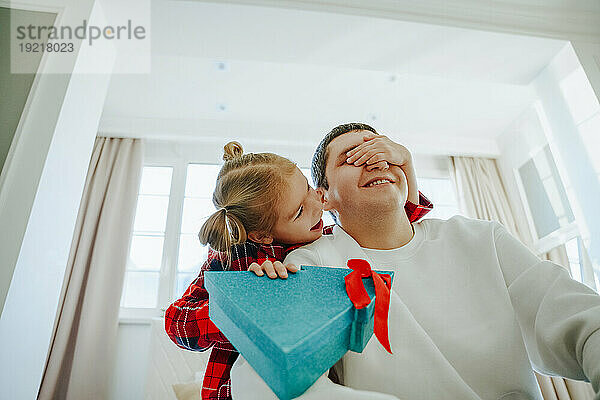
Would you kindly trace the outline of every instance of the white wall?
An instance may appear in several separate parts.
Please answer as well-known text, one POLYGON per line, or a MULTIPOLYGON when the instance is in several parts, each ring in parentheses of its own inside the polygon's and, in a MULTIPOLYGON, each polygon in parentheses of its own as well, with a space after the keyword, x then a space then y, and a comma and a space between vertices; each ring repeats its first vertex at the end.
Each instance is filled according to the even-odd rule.
POLYGON ((518 215, 517 221, 525 228, 521 231, 529 234, 522 202, 518 201, 519 195, 514 171, 545 145, 549 144, 565 187, 571 187, 569 199, 583 239, 597 263, 600 252, 600 215, 597 206, 600 196, 600 184, 567 104, 560 88, 561 81, 581 66, 570 45, 567 45, 531 84, 536 88, 539 99, 497 139, 502 155, 499 159, 499 166, 511 198, 513 207, 518 215))
MULTIPOLYGON (((38 71, 17 130, 0 182, 0 224, 3 228, 0 243, 1 262, 0 301, 3 306, 0 322, 0 399, 32 399, 36 397, 41 380, 52 335, 54 322, 86 174, 110 76, 98 74, 42 74, 38 71)), ((93 0, 64 2, 63 8, 57 6, 58 22, 75 26, 83 20, 93 21, 93 0)), ((42 59, 41 70, 78 71, 79 66, 93 55, 83 47, 72 59, 62 55, 46 53, 42 59)), ((110 53, 95 63, 112 63, 110 53)), ((33 2, 28 7, 35 9, 33 2)))
POLYGON ((600 200, 600 183, 572 115, 560 87, 562 80, 580 66, 579 61, 571 46, 567 45, 541 73, 534 81, 540 100, 538 111, 541 123, 553 153, 557 160, 557 165, 564 181, 572 187, 575 198, 571 200, 573 204, 573 210, 582 231, 582 237, 587 246, 594 265, 600 265, 600 213, 597 208, 600 200))
POLYGON ((146 376, 150 359, 150 345, 151 331, 150 322, 142 324, 130 323, 119 323, 115 363, 112 378, 109 400, 134 399, 142 399, 144 395, 146 376))
POLYGON ((508 196, 511 207, 514 213, 519 232, 528 245, 532 246, 533 242, 523 203, 520 196, 515 174, 515 170, 528 160, 530 159, 533 154, 547 144, 547 140, 544 133, 537 114, 535 107, 532 106, 516 119, 497 140, 501 152, 501 156, 497 160, 498 165, 508 196))

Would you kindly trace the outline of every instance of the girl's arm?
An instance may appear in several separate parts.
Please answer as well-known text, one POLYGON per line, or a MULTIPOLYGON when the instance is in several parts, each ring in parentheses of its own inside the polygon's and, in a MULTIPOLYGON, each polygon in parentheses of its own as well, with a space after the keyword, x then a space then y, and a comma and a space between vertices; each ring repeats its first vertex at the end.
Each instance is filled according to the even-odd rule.
POLYGON ((216 343, 229 343, 227 339, 209 318, 209 304, 208 293, 204 287, 204 272, 210 270, 223 270, 223 264, 217 253, 210 249, 208 259, 203 265, 199 275, 190 285, 182 297, 170 305, 165 313, 165 329, 171 340, 181 348, 196 351, 206 351, 216 343))

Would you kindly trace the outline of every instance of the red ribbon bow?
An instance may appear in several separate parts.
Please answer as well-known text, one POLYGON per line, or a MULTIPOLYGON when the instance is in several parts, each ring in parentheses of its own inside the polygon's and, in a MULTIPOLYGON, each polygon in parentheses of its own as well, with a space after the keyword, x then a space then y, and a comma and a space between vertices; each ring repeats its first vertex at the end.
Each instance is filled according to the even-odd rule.
POLYGON ((391 276, 387 274, 380 274, 371 270, 371 266, 366 260, 360 259, 350 259, 347 263, 348 267, 353 271, 345 277, 346 291, 355 308, 360 309, 364 308, 370 304, 371 300, 362 282, 362 278, 367 277, 372 277, 374 283, 375 291, 374 328, 374 332, 379 341, 388 352, 392 354, 391 348, 388 335, 388 314, 390 299, 391 276))

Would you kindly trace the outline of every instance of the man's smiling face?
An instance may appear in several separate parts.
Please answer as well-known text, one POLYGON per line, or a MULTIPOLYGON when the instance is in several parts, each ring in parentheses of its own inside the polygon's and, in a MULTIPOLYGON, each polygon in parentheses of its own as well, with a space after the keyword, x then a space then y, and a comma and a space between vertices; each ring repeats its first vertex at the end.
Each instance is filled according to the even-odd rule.
POLYGON ((351 213, 358 213, 367 214, 384 212, 399 207, 403 208, 407 195, 407 187, 406 176, 399 166, 389 164, 373 166, 348 164, 346 153, 363 142, 363 137, 371 132, 365 131, 353 131, 341 135, 334 139, 328 146, 328 154, 325 172, 329 188, 324 191, 326 200, 325 209, 336 209, 342 223, 345 216, 351 217, 351 213))

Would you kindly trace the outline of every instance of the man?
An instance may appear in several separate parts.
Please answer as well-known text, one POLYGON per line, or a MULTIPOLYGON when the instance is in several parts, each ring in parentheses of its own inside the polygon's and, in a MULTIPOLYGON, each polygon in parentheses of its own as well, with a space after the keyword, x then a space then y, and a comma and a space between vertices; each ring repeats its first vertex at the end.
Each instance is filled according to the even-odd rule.
POLYGON ((345 124, 335 128, 323 139, 313 158, 312 173, 326 210, 331 212, 337 223, 332 233, 290 253, 283 264, 345 267, 347 259, 360 258, 367 260, 373 268, 394 271, 388 320, 392 354, 387 353, 378 340, 371 340, 362 353, 348 352, 335 367, 345 386, 358 390, 388 394, 404 400, 433 399, 542 399, 531 366, 543 373, 590 381, 600 400, 600 296, 586 286, 571 279, 563 267, 539 259, 497 223, 455 216, 447 221, 432 219, 410 225, 401 207, 406 198, 406 180, 411 179, 412 163, 410 152, 383 136, 374 137, 375 129, 363 124, 345 124), (403 156, 398 158, 399 150, 404 149, 403 156))
POLYGON ((289 254, 285 262, 300 265, 320 265, 343 266, 348 258, 365 258, 374 268, 395 270, 389 320, 390 338, 393 354, 389 356, 377 340, 371 340, 362 354, 349 352, 342 360, 345 385, 364 390, 378 390, 404 399, 435 398, 460 398, 435 388, 439 385, 448 385, 445 389, 462 388, 480 398, 541 398, 530 364, 540 372, 591 381, 596 392, 600 393, 600 297, 588 287, 570 279, 565 269, 550 262, 540 260, 496 223, 455 217, 447 221, 427 220, 411 225, 400 207, 406 197, 406 177, 398 164, 413 163, 407 150, 404 159, 387 160, 392 152, 385 149, 398 145, 383 137, 366 141, 374 132, 373 128, 360 124, 347 124, 335 128, 323 139, 314 156, 312 170, 314 180, 323 197, 324 209, 332 211, 338 224, 333 233, 289 254), (384 160, 389 163, 376 170, 369 170, 368 166, 384 160), (370 186, 374 180, 388 182, 370 186))

